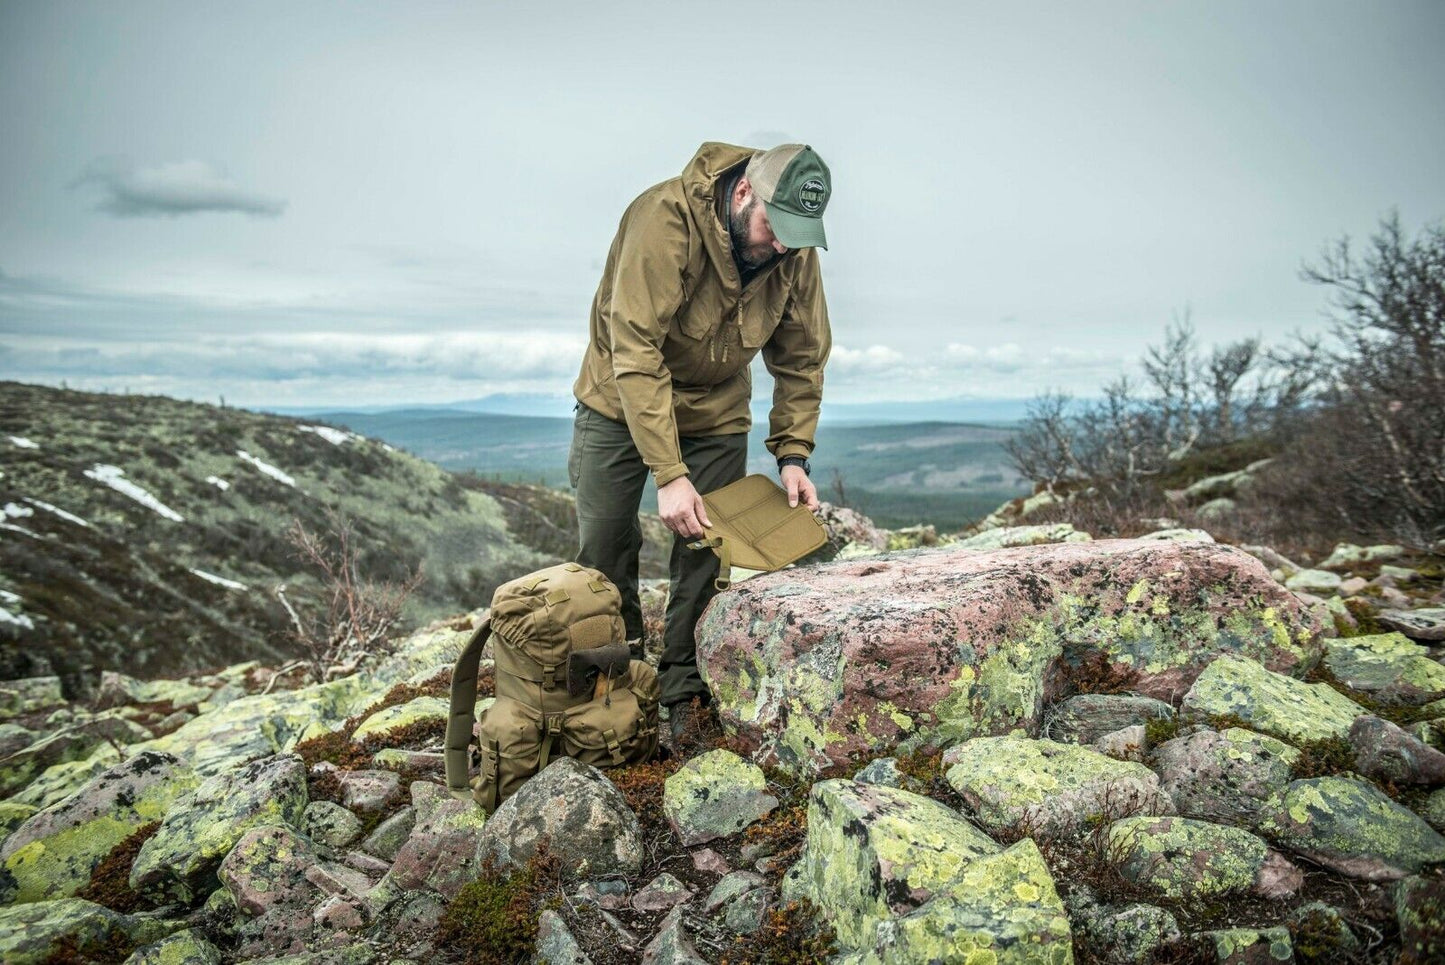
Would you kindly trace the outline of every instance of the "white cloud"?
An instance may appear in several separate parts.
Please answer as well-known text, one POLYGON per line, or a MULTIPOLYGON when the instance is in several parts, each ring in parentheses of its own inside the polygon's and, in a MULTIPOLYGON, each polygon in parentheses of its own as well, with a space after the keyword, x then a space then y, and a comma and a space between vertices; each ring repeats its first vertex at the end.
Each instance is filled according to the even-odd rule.
POLYGON ((287 202, 247 190, 221 170, 205 162, 193 160, 164 163, 150 168, 136 168, 128 158, 112 157, 93 160, 71 186, 100 185, 102 196, 96 208, 118 217, 174 217, 205 212, 238 212, 253 216, 278 217, 285 210, 287 202))
POLYGON ((877 374, 890 371, 904 364, 906 360, 905 355, 890 347, 875 344, 863 349, 854 349, 836 344, 831 351, 827 371, 843 374, 861 374, 868 373, 877 374))

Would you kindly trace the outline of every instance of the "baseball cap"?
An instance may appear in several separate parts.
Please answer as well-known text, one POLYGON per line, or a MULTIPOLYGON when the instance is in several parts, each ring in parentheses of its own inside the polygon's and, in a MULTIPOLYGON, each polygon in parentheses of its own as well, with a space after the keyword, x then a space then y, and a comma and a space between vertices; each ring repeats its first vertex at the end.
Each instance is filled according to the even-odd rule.
POLYGON ((810 146, 802 144, 784 144, 754 155, 749 162, 745 173, 754 191, 763 201, 770 225, 778 241, 788 248, 827 247, 822 217, 831 193, 831 177, 828 167, 810 146))

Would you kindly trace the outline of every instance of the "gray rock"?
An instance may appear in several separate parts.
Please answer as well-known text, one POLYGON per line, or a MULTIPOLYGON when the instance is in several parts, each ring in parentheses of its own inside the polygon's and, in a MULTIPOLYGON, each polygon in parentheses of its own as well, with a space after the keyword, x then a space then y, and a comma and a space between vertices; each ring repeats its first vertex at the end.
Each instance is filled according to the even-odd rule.
POLYGON ((707 914, 711 914, 747 892, 765 886, 766 880, 760 875, 746 871, 737 871, 727 875, 716 884, 705 901, 703 909, 707 914))
POLYGON ((147 740, 153 735, 145 728, 113 712, 108 712, 69 725, 6 757, 0 764, 0 797, 8 797, 24 789, 38 775, 55 765, 85 760, 96 750, 113 743, 124 746, 147 740))
POLYGON ((1088 745, 1121 728, 1144 724, 1153 719, 1170 719, 1175 715, 1172 706, 1165 702, 1149 697, 1117 694, 1082 694, 1067 699, 1056 705, 1048 718, 1047 735, 1051 740, 1088 745))
POLYGON ((384 810, 401 798, 402 792, 400 777, 396 772, 384 770, 359 770, 355 771, 340 771, 337 775, 342 794, 342 805, 350 810, 371 813, 384 810))
POLYGON ((34 713, 64 703, 64 697, 59 676, 14 679, 0 681, 0 718, 10 718, 34 713))
POLYGON ((1410 640, 1403 633, 1388 633, 1327 640, 1324 662, 1331 674, 1350 688, 1370 695, 1374 700, 1393 706, 1422 706, 1445 691, 1445 667, 1431 659, 1427 648, 1410 640))
POLYGON ((1348 954, 1358 950, 1359 942, 1338 909, 1325 903, 1316 901, 1299 906, 1290 913, 1288 923, 1296 944, 1300 946, 1299 933, 1305 931, 1314 936, 1323 936, 1326 932, 1333 935, 1333 951, 1348 954))
POLYGON ((1079 938, 1084 946, 1092 951, 1098 960, 1125 965, 1153 965, 1160 950, 1165 946, 1179 940, 1181 933, 1174 915, 1159 907, 1139 903, 1122 906, 1110 905, 1092 910, 1082 923, 1079 938))
POLYGON ((637 818, 616 786, 595 768, 565 756, 551 763, 499 806, 482 830, 476 851, 478 865, 490 857, 498 868, 521 868, 537 851, 544 838, 550 843, 550 853, 560 860, 564 874, 586 877, 638 874, 642 861, 642 843, 637 818))
POLYGON ((1406 551, 1403 546, 1391 544, 1381 544, 1369 546, 1363 546, 1347 543, 1338 543, 1330 555, 1318 564, 1319 568, 1327 570, 1348 570, 1361 565, 1395 559, 1405 555, 1406 551))
POLYGON ((1296 868, 1287 888, 1280 885, 1287 869, 1269 861, 1271 852, 1265 842, 1247 831, 1220 824, 1176 817, 1122 819, 1111 824, 1107 835, 1111 852, 1119 856, 1118 870, 1125 878, 1153 892, 1158 897, 1176 901, 1253 891, 1271 891, 1275 897, 1296 892, 1304 879, 1296 868), (1267 881, 1262 880, 1267 867, 1271 873, 1267 881))
POLYGON ((1445 607, 1410 609, 1389 609, 1380 611, 1375 618, 1383 625, 1398 631, 1413 639, 1419 640, 1440 641, 1445 640, 1445 607))
POLYGON ((1337 573, 1316 569, 1306 569, 1298 572, 1288 578, 1284 583, 1287 588, 1294 591, 1308 593, 1324 597, 1338 592, 1342 579, 1337 573))
POLYGON ((643 950, 642 965, 704 965, 704 960, 698 953, 684 927, 682 907, 672 909, 663 921, 655 937, 643 950))
POLYGON ((1349 739, 1355 750, 1356 771, 1367 777, 1396 784, 1412 784, 1435 787, 1445 783, 1445 754, 1425 744, 1392 723, 1373 716, 1364 716, 1357 719, 1351 729, 1349 739))
POLYGON ((1421 813, 1422 817, 1437 831, 1445 832, 1445 789, 1440 789, 1431 793, 1421 813))
POLYGON ((691 759, 664 782, 663 811, 682 844, 689 847, 738 833, 770 813, 778 804, 777 799, 766 792, 766 781, 760 768, 727 750, 714 750, 691 759))
POLYGON ((857 782, 911 790, 915 793, 923 793, 926 789, 918 781, 899 770, 897 757, 877 758, 858 771, 853 778, 857 782))
POLYGON ((362 831, 362 821, 349 810, 331 801, 312 801, 304 810, 301 825, 302 831, 315 842, 333 848, 343 848, 355 841, 362 831))
POLYGON ((1295 781, 1269 803, 1258 825, 1261 834, 1287 849, 1346 875, 1372 880, 1392 880, 1416 873, 1426 864, 1445 861, 1445 839, 1412 812, 1391 800, 1372 785, 1341 777, 1327 777, 1295 781))
POLYGON ((637 892, 631 899, 631 904, 634 909, 645 912, 654 912, 668 910, 677 905, 685 903, 693 897, 693 893, 681 881, 671 874, 664 872, 658 876, 637 892))
POLYGON ((1285 789, 1291 781, 1291 767, 1299 752, 1278 739, 1232 727, 1222 732, 1203 730, 1165 742, 1154 750, 1153 762, 1163 790, 1169 795, 1181 816, 1252 828, 1272 797, 1285 789))
POLYGON ((33 730, 14 723, 5 722, 0 724, 0 758, 4 758, 34 743, 39 735, 33 730))
POLYGON ((361 903, 338 894, 334 894, 325 899, 313 909, 312 920, 319 929, 327 932, 354 933, 363 929, 368 919, 361 903))
POLYGON ((747 892, 728 902, 723 911, 724 924, 732 932, 739 935, 754 934, 762 927, 768 912, 776 902, 776 891, 770 887, 760 887, 747 892))
POLYGON ((1090 744, 1090 748, 1106 756, 1120 760, 1139 762, 1144 761, 1147 736, 1145 724, 1138 724, 1119 729, 1104 735, 1090 744))
POLYGON ((407 806, 380 823, 375 829, 361 844, 361 848, 368 853, 388 861, 394 861, 399 851, 409 837, 416 823, 416 811, 414 807, 407 806))
POLYGON ((571 933, 562 917, 550 909, 542 910, 539 918, 536 946, 531 965, 591 965, 591 961, 571 933))
POLYGON ((1236 511, 1237 505, 1234 499, 1227 497, 1219 497, 1210 500, 1199 506, 1195 511, 1198 518, 1206 522, 1216 522, 1231 515, 1236 511))
POLYGON ((352 899, 364 898, 371 890, 373 883, 365 873, 338 863, 326 861, 320 861, 313 864, 305 870, 305 878, 323 892, 352 899))
POLYGON ((202 889, 223 858, 248 830, 259 827, 299 823, 308 800, 305 764, 294 754, 282 754, 256 761, 232 773, 213 776, 169 809, 156 834, 145 842, 131 870, 130 883, 135 890, 158 899, 172 899, 188 903, 205 893, 202 889))

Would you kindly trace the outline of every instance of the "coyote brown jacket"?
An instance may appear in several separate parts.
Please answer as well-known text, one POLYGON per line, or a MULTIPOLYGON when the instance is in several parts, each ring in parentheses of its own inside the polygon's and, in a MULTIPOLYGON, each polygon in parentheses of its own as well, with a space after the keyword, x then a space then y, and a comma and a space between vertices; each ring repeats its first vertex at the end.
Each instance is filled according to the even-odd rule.
POLYGON ((760 350, 775 383, 767 447, 777 457, 811 454, 818 419, 824 368, 832 343, 816 248, 795 249, 771 262, 743 288, 733 258, 725 221, 722 176, 757 152, 747 148, 711 142, 703 144, 680 176, 647 189, 627 208, 612 244, 591 311, 589 343, 573 391, 577 400, 612 420, 625 422, 643 459, 659 487, 689 472, 681 459, 679 437, 747 432, 751 424, 749 363, 760 350))

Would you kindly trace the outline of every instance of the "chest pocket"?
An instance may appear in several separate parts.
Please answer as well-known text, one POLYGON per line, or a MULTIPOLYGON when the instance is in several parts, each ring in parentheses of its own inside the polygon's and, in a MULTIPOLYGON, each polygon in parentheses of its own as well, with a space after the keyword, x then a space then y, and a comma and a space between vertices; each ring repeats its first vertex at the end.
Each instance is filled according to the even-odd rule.
POLYGON ((744 299, 741 312, 741 337, 744 348, 758 349, 770 338, 779 324, 787 302, 791 287, 788 281, 775 274, 764 282, 764 287, 744 299))
POLYGON ((690 340, 701 340, 707 338, 716 330, 720 321, 716 308, 722 297, 715 287, 716 281, 705 272, 707 266, 704 253, 699 245, 689 252, 689 261, 682 275, 682 300, 674 321, 674 327, 690 340))

